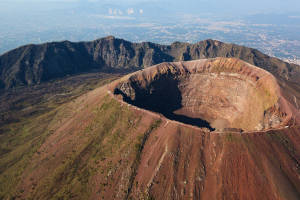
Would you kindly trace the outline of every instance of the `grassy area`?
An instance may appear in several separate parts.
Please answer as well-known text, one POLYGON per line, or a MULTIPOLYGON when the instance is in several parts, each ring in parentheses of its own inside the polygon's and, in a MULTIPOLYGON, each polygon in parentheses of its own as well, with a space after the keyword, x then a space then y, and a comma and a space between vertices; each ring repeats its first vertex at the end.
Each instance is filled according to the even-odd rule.
MULTIPOLYGON (((69 102, 88 91, 112 81, 119 77, 116 75, 100 75, 91 74, 87 75, 81 75, 77 77, 71 77, 67 79, 59 80, 43 84, 34 88, 20 88, 13 91, 8 91, 0 96, 1 101, 0 110, 0 195, 0 199, 14 196, 23 191, 16 191, 16 187, 20 181, 20 177, 26 167, 30 163, 32 155, 37 152, 42 143, 53 133, 50 124, 56 124, 58 119, 57 114, 64 111, 64 103, 69 102)), ((67 161, 66 166, 71 165, 67 161)))
POLYGON ((52 132, 48 129, 48 125, 51 120, 55 114, 55 111, 53 111, 48 113, 41 116, 36 117, 27 119, 15 124, 10 124, 9 132, 5 134, 6 137, 1 136, 1 141, 0 145, 1 150, 0 167, 0 199, 9 196, 13 195, 15 192, 16 186, 23 171, 29 163, 31 157, 37 150, 44 141, 52 132))
MULTIPOLYGON (((95 108, 91 108, 93 116, 93 120, 87 124, 82 131, 74 133, 79 138, 84 137, 86 140, 78 145, 76 150, 66 149, 67 154, 62 163, 56 166, 55 170, 48 172, 43 179, 38 181, 33 191, 28 198, 37 199, 88 199, 95 188, 100 196, 113 199, 117 193, 121 192, 124 197, 128 194, 132 185, 141 156, 144 145, 151 132, 157 128, 161 122, 160 120, 154 120, 144 133, 137 131, 137 127, 141 125, 141 116, 131 111, 127 106, 123 106, 118 102, 107 95, 103 100, 102 104, 95 108), (120 173, 129 171, 128 179, 124 179, 124 187, 113 187, 114 181, 119 179, 120 173), (103 196, 107 195, 106 191, 112 188, 115 190, 110 193, 111 197, 103 196), (95 177, 100 177, 100 183, 95 184, 95 177)), ((57 158, 48 158, 52 160, 57 158)))

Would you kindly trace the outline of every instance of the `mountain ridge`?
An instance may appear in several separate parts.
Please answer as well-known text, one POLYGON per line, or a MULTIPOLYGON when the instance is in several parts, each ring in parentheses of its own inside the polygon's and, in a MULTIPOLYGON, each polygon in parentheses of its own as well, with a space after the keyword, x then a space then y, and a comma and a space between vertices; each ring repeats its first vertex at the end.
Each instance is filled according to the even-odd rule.
POLYGON ((121 39, 109 36, 89 42, 73 42, 67 41, 46 43, 38 45, 31 44, 20 47, 5 53, 0 56, 0 88, 5 89, 12 88, 18 86, 34 85, 54 79, 85 72, 96 70, 103 72, 130 72, 145 68, 163 62, 186 61, 206 58, 223 57, 235 57, 262 68, 283 79, 299 83, 300 66, 294 64, 290 64, 262 53, 258 50, 233 44, 225 43, 215 40, 210 39, 198 42, 194 44, 175 42, 169 45, 162 45, 149 42, 134 43, 121 39))

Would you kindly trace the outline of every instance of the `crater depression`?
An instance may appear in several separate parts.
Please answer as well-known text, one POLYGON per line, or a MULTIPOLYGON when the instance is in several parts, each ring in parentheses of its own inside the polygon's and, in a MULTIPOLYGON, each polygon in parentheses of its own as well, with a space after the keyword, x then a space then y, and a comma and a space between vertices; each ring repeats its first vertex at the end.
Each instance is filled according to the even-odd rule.
POLYGON ((216 58, 214 59, 207 59, 185 62, 163 63, 129 75, 125 77, 119 82, 114 85, 114 95, 121 95, 124 101, 135 106, 161 114, 170 119, 202 128, 207 128, 211 131, 224 131, 229 130, 234 131, 256 131, 282 127, 290 124, 292 120, 292 112, 289 104, 281 94, 280 88, 272 74, 262 69, 235 58, 216 58))

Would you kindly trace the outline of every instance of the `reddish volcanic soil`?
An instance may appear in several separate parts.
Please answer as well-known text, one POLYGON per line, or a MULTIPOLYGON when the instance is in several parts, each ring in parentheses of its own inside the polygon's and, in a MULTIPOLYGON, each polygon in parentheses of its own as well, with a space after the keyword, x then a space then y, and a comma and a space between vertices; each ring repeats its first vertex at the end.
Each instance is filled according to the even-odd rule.
MULTIPOLYGON (((282 87, 270 73, 240 60, 231 58, 217 58, 186 62, 163 63, 126 76, 104 87, 96 89, 72 102, 65 108, 71 112, 58 124, 53 124, 54 133, 46 140, 37 154, 31 160, 32 165, 25 170, 18 188, 23 191, 19 198, 47 199, 47 195, 68 194, 68 199, 83 199, 75 194, 79 191, 87 191, 85 199, 225 199, 244 199, 296 200, 300 199, 300 141, 299 110, 286 94, 288 90, 282 91, 282 87), (78 152, 78 157, 65 168, 61 165, 72 158, 72 152, 78 152), (54 182, 49 177, 54 174, 54 182), (32 189, 32 181, 37 185, 32 189), (85 189, 81 188, 84 179, 85 189), (85 166, 92 168, 89 172, 85 166), (66 171, 72 169, 72 173, 66 171), (75 176, 81 178, 69 178, 75 176)), ((293 96, 297 97, 300 91, 293 96)))

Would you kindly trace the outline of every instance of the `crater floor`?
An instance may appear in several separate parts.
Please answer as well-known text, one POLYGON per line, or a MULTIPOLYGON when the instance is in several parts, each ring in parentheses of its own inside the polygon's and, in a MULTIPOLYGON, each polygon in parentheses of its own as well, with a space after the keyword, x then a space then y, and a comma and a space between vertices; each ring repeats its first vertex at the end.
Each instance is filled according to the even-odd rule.
POLYGON ((291 120, 291 110, 287 104, 274 77, 269 72, 234 58, 216 58, 214 59, 206 59, 186 62, 168 63, 163 63, 132 74, 126 77, 116 85, 113 92, 117 95, 122 95, 124 101, 141 108, 163 114, 167 118, 195 126, 208 128, 211 131, 215 130, 220 131, 255 131, 281 127, 287 125, 291 120))

